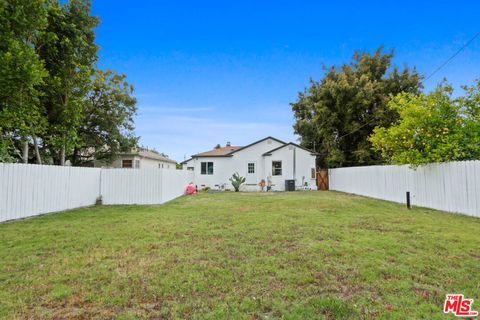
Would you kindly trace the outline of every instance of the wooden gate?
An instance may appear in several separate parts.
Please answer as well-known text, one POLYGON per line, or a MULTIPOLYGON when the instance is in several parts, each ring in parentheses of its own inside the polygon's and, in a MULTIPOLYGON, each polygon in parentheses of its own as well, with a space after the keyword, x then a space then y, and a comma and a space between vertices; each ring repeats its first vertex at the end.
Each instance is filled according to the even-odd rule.
POLYGON ((320 190, 329 190, 329 184, 328 173, 328 169, 323 169, 321 170, 316 172, 317 185, 317 189, 320 190))

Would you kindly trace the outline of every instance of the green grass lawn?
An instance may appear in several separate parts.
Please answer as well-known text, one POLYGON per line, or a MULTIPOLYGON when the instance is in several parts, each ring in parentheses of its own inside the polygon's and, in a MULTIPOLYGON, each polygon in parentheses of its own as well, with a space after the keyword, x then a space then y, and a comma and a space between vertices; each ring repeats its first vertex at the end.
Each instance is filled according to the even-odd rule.
POLYGON ((180 198, 161 206, 111 206, 95 207, 44 216, 0 225, 0 318, 99 318, 135 319, 139 318, 236 319, 266 319, 421 318, 444 318, 442 311, 445 293, 462 293, 475 300, 474 309, 480 310, 480 219, 424 209, 408 210, 401 205, 333 192, 297 192, 293 193, 233 193, 203 194, 180 198))

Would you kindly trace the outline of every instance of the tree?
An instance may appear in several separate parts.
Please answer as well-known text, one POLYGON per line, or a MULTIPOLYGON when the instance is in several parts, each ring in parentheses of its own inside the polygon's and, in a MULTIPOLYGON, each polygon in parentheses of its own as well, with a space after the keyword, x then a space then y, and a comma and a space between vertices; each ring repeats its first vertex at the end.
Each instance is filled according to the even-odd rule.
POLYGON ((311 86, 299 94, 297 101, 291 104, 295 118, 294 131, 301 136, 301 145, 319 152, 319 165, 323 167, 331 167, 361 165, 375 163, 381 160, 380 155, 372 149, 368 137, 376 126, 383 126, 387 127, 398 118, 398 113, 394 110, 388 109, 387 104, 391 96, 401 92, 418 93, 422 87, 420 82, 421 77, 414 68, 411 72, 406 66, 402 71, 392 66, 393 50, 388 53, 383 53, 383 47, 379 47, 372 55, 367 52, 355 52, 352 63, 336 67, 325 68, 326 74, 319 82, 311 81, 311 86))
POLYGON ((136 113, 136 100, 132 95, 134 89, 129 83, 125 81, 126 76, 117 74, 111 70, 104 71, 96 69, 92 88, 88 94, 84 102, 85 109, 84 116, 77 130, 79 139, 77 145, 71 158, 73 165, 83 165, 95 159, 107 162, 111 162, 119 152, 128 151, 137 145, 138 139, 134 134, 134 117, 136 113))
MULTIPOLYGON (((46 27, 46 13, 44 0, 10 0, 0 2, 0 161, 14 161, 20 158, 23 162, 28 163, 29 138, 36 140, 36 136, 44 130, 45 124, 42 109, 39 103, 39 93, 38 86, 42 84, 44 78, 47 74, 41 60, 35 52, 34 44, 38 36, 46 27), (23 152, 18 151, 20 146, 23 152)), ((38 161, 41 161, 37 152, 38 161)))
POLYGON ((465 95, 458 98, 458 102, 461 106, 463 115, 462 119, 464 123, 464 132, 462 144, 469 159, 480 160, 480 80, 477 79, 474 85, 470 86, 464 86, 461 88, 465 91, 465 95))
POLYGON ((36 46, 38 54, 42 58, 49 73, 42 88, 44 94, 42 99, 49 125, 43 137, 44 145, 48 150, 55 163, 63 165, 67 154, 72 153, 78 141, 78 134, 77 130, 83 117, 84 109, 82 102, 90 87, 94 64, 97 60, 97 49, 94 30, 99 21, 96 17, 90 16, 90 0, 71 0, 63 6, 56 0, 51 0, 48 6, 48 25, 45 31, 40 36, 36 46))
POLYGON ((136 100, 132 97, 133 87, 125 81, 125 76, 109 71, 95 70, 97 59, 97 49, 94 30, 98 23, 98 19, 90 15, 90 0, 71 0, 67 2, 56 0, 0 0, 0 161, 29 161, 29 148, 34 148, 38 164, 42 162, 42 156, 48 163, 64 164, 67 157, 76 165, 81 165, 91 158, 109 161, 119 152, 136 145, 138 139, 134 134, 133 118, 136 112, 136 100))
POLYGON ((432 93, 415 95, 411 93, 400 93, 393 98, 388 105, 389 108, 399 113, 399 120, 389 128, 378 126, 370 138, 374 149, 381 153, 384 160, 393 164, 408 164, 414 166, 435 162, 480 159, 480 84, 477 80, 475 87, 463 87, 466 91, 466 96, 455 99, 452 98, 453 88, 443 82, 432 93))

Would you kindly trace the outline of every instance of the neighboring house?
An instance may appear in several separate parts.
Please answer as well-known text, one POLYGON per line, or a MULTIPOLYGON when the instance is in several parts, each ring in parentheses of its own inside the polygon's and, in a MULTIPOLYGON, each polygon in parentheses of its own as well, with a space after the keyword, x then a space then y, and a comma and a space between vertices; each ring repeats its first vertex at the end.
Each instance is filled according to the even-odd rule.
POLYGON ((262 180, 271 185, 272 190, 281 191, 285 190, 285 180, 294 180, 296 188, 316 189, 316 153, 293 143, 287 143, 272 137, 267 137, 243 147, 227 145, 222 147, 194 155, 189 159, 181 163, 184 170, 194 170, 195 183, 200 188, 207 187, 233 189, 229 178, 236 172, 247 179, 242 189, 246 191, 257 191, 261 189, 259 185, 262 180))
MULTIPOLYGON (((117 159, 106 167, 123 168, 159 169, 176 169, 176 161, 169 158, 154 151, 142 148, 131 150, 133 151, 129 153, 122 153, 118 155, 117 159)), ((95 166, 106 166, 101 164, 95 166)))

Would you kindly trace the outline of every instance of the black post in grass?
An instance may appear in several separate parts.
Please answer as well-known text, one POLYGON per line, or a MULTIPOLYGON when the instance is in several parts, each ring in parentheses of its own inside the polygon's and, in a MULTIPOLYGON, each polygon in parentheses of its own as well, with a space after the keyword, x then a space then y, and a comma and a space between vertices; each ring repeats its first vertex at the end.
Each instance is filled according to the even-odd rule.
POLYGON ((410 209, 411 209, 410 194, 410 193, 408 190, 406 193, 406 200, 407 208, 410 209))

